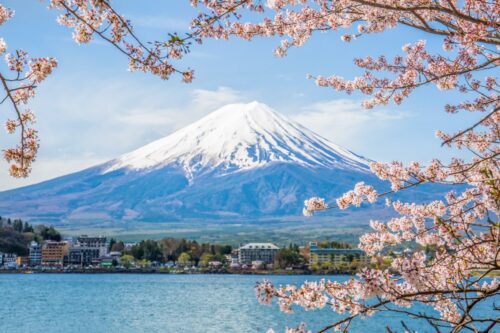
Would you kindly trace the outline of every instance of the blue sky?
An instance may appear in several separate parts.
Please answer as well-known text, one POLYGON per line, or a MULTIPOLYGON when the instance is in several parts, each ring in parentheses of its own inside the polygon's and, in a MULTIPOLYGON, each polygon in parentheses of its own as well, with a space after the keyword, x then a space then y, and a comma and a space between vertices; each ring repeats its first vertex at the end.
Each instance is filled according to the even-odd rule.
MULTIPOLYGON (((330 89, 317 87, 305 74, 322 75, 338 74, 350 79, 361 72, 351 63, 354 57, 384 54, 390 56, 400 52, 405 43, 426 39, 431 47, 440 48, 439 39, 406 28, 367 37, 348 43, 341 42, 339 33, 318 34, 302 48, 291 50, 286 58, 277 58, 272 54, 278 39, 258 39, 251 42, 233 39, 229 41, 211 40, 193 47, 193 52, 182 61, 183 65, 196 69, 196 80, 191 84, 182 84, 177 76, 165 82, 156 77, 127 71, 127 59, 110 46, 98 40, 88 45, 77 45, 71 38, 71 31, 56 22, 57 13, 46 9, 47 2, 10 0, 2 3, 16 11, 14 18, 0 28, 10 50, 21 48, 27 50, 32 57, 49 56, 58 58, 59 66, 53 75, 42 84, 31 107, 37 115, 41 141, 40 153, 30 178, 21 180, 8 177, 6 162, 0 161, 0 190, 26 185, 82 169, 110 159, 170 133, 227 103, 258 100, 293 118, 332 141, 368 158, 385 161, 397 160, 425 162, 434 157, 448 158, 452 152, 441 147, 434 134, 437 129, 455 130, 465 126, 467 117, 445 114, 442 110, 443 105, 458 96, 440 92, 434 87, 423 88, 400 106, 391 105, 373 110, 364 110, 359 106, 363 96, 338 93, 330 89)), ((121 12, 134 23, 137 34, 146 40, 160 39, 169 32, 185 30, 196 11, 189 6, 189 1, 168 1, 142 0, 138 1, 115 1, 121 12)), ((0 150, 14 144, 17 138, 4 132, 0 134, 0 150)), ((7 105, 0 107, 0 122, 12 115, 7 105)))

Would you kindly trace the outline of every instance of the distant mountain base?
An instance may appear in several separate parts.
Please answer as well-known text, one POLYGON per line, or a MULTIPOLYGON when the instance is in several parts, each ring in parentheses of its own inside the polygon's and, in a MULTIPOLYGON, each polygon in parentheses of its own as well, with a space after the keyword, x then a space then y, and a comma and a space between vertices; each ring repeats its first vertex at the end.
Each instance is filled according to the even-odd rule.
POLYGON ((78 227, 67 225, 57 227, 64 235, 78 235, 82 234, 103 235, 116 238, 128 242, 137 242, 144 239, 160 239, 164 237, 170 237, 191 239, 200 242, 221 243, 235 245, 247 242, 274 242, 278 244, 286 244, 291 243, 304 244, 309 241, 321 239, 337 240, 357 244, 360 235, 370 230, 366 221, 354 221, 349 219, 339 218, 326 219, 320 218, 311 220, 291 219, 276 220, 238 221, 204 221, 185 220, 173 222, 151 223, 135 223, 131 226, 127 224, 115 224, 104 227, 100 224, 89 225, 78 224, 78 227))

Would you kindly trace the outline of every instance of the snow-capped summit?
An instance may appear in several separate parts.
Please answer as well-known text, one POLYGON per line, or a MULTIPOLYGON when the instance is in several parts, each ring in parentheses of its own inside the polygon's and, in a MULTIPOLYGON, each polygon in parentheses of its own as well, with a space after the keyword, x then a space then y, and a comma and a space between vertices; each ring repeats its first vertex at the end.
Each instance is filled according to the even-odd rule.
POLYGON ((288 118, 278 113, 267 105, 255 101, 247 104, 232 104, 224 106, 192 124, 169 135, 111 161, 105 173, 124 168, 136 170, 153 169, 170 165, 181 166, 189 178, 193 177, 198 173, 217 168, 227 172, 249 169, 264 166, 273 162, 288 162, 311 167, 319 166, 346 169, 366 170, 367 160, 341 147, 314 133, 288 118))

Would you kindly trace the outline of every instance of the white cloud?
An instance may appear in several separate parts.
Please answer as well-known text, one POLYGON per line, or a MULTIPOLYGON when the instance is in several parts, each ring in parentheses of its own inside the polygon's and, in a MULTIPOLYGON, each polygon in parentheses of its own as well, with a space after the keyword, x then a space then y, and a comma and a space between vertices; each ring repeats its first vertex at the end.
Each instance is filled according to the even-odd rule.
POLYGON ((409 111, 400 111, 384 109, 375 109, 369 110, 362 108, 360 101, 345 99, 334 100, 316 103, 303 108, 300 112, 292 116, 293 119, 310 129, 338 144, 354 150, 358 151, 368 144, 370 138, 373 134, 382 130, 397 126, 397 122, 412 116, 409 111))
POLYGON ((149 108, 142 107, 126 110, 117 115, 116 120, 120 123, 137 126, 150 130, 156 128, 159 130, 167 128, 171 131, 185 126, 195 121, 213 111, 229 103, 243 102, 250 100, 242 92, 226 87, 219 87, 215 90, 201 89, 195 89, 189 92, 188 98, 177 104, 177 106, 173 105, 168 108, 149 108))
MULTIPOLYGON (((33 106, 39 120, 36 126, 40 131, 41 147, 38 160, 34 163, 32 175, 27 179, 20 180, 11 178, 7 172, 8 164, 0 158, 0 191, 37 182, 70 173, 109 160, 168 134, 194 121, 228 103, 248 101, 243 92, 225 87, 220 87, 214 90, 204 89, 192 89, 185 85, 166 90, 164 83, 148 84, 146 89, 139 80, 127 84, 117 81, 106 81, 83 85, 78 83, 78 78, 67 78, 58 82, 47 85, 46 90, 65 92, 57 95, 40 93, 33 106)), ((15 137, 0 133, 2 140, 0 150, 16 144, 15 137)))
POLYGON ((205 111, 209 110, 213 110, 230 103, 241 102, 249 99, 239 91, 226 87, 219 87, 215 90, 196 89, 192 91, 193 98, 191 107, 194 109, 204 110, 205 111))
POLYGON ((32 172, 28 178, 17 178, 11 177, 8 173, 8 168, 5 162, 0 163, 0 191, 34 184, 54 177, 63 175, 81 170, 105 162, 105 159, 85 156, 82 158, 77 158, 71 159, 63 158, 43 159, 39 159, 34 163, 32 172))

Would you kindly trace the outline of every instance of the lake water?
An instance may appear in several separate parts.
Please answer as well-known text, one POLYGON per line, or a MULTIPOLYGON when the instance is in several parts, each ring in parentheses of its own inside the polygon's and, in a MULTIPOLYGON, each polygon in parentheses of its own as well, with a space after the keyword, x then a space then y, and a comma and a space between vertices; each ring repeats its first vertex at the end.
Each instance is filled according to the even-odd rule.
MULTIPOLYGON (((205 275, 80 274, 79 274, 0 274, 0 333, 174 333, 181 332, 198 333, 233 332, 237 333, 266 332, 271 326, 277 332, 283 332, 286 325, 295 327, 302 321, 308 322, 310 328, 316 330, 340 318, 328 309, 312 312, 298 311, 292 315, 280 313, 275 304, 271 306, 260 305, 256 300, 253 287, 256 281, 267 277, 277 284, 296 283, 323 278, 315 276, 275 276, 205 275)), ((358 320, 353 324, 351 332, 384 332, 387 324, 400 330, 399 321, 405 317, 383 312, 370 320, 358 320)), ((331 279, 344 280, 349 277, 336 276, 331 279)), ((411 327, 424 332, 417 324, 411 327)), ((492 311, 490 306, 483 311, 492 311)))

